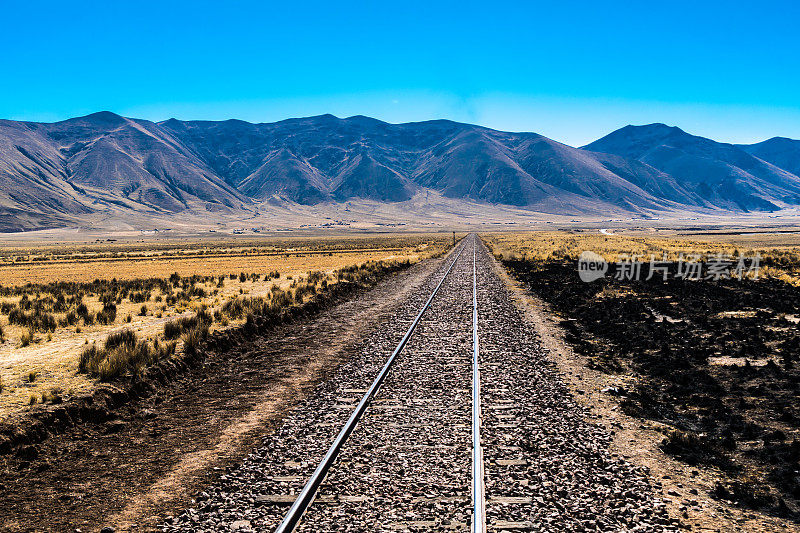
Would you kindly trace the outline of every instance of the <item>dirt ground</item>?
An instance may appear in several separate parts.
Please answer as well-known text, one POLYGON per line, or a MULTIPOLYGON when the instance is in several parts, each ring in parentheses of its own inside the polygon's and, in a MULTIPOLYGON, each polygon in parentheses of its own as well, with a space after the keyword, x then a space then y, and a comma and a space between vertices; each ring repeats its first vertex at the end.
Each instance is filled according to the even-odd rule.
POLYGON ((517 282, 496 261, 496 268, 514 293, 517 303, 527 316, 578 402, 587 408, 596 423, 604 425, 613 436, 613 451, 635 463, 648 468, 659 496, 664 500, 673 516, 680 519, 694 531, 721 532, 753 532, 800 531, 796 524, 731 506, 710 497, 709 493, 718 478, 712 471, 694 468, 663 453, 659 447, 665 435, 657 423, 627 416, 620 410, 618 399, 604 391, 611 387, 630 387, 624 376, 609 374, 588 368, 586 358, 575 353, 565 339, 565 331, 559 325, 561 320, 546 303, 531 294, 517 282))
POLYGON ((108 524, 120 531, 152 531, 160 518, 183 509, 199 487, 224 472, 224 467, 247 455, 260 436, 276 427, 282 416, 350 355, 363 337, 389 315, 394 303, 415 289, 438 260, 428 259, 397 274, 372 289, 309 318, 278 326, 267 334, 220 355, 208 358, 205 363, 146 399, 128 404, 111 420, 101 423, 80 425, 19 454, 0 456, 0 531, 98 531, 108 524))

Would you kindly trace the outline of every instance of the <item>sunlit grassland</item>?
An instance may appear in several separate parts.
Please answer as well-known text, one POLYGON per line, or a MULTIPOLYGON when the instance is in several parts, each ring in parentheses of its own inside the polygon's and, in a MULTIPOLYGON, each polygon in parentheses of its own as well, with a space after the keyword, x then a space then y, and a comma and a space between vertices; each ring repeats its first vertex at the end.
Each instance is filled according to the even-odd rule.
POLYGON ((90 390, 100 381, 137 371, 163 358, 181 356, 189 344, 213 331, 244 323, 249 315, 278 307, 299 305, 340 281, 356 281, 395 262, 412 262, 441 253, 452 243, 452 234, 382 236, 254 242, 239 247, 224 243, 213 245, 168 247, 133 245, 74 249, 5 249, 0 264, 0 351, 0 418, 30 404, 56 400, 90 390), (108 342, 109 334, 126 332, 122 343, 108 342), (201 319, 175 333, 177 326, 200 315, 201 319))

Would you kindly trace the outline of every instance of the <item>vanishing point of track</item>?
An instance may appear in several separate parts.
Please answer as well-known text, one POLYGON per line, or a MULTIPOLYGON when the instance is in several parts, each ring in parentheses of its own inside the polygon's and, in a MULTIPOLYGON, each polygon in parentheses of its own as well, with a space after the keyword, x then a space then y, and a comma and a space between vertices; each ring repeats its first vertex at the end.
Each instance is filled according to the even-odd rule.
POLYGON ((677 531, 663 501, 656 496, 646 472, 609 451, 610 432, 591 421, 590 414, 576 403, 499 274, 498 266, 476 235, 469 235, 444 259, 428 263, 432 271, 409 281, 415 289, 394 302, 392 315, 354 344, 345 363, 319 384, 312 394, 301 400, 239 465, 232 466, 196 496, 193 506, 178 516, 167 516, 160 527, 164 533, 237 531, 322 532, 501 532, 626 531, 646 533, 677 531))
POLYGON ((401 340, 394 349, 382 369, 356 407, 312 475, 278 527, 275 533, 288 533, 294 531, 306 510, 316 496, 319 488, 338 456, 340 451, 368 408, 376 393, 383 384, 395 361, 414 333, 423 315, 430 306, 448 275, 467 247, 472 249, 472 306, 473 310, 472 331, 473 352, 472 365, 472 477, 471 490, 472 502, 471 529, 472 533, 482 533, 486 532, 483 469, 483 460, 480 439, 480 388, 478 322, 477 276, 476 260, 477 252, 477 236, 471 235, 468 242, 462 243, 441 279, 432 292, 401 340))

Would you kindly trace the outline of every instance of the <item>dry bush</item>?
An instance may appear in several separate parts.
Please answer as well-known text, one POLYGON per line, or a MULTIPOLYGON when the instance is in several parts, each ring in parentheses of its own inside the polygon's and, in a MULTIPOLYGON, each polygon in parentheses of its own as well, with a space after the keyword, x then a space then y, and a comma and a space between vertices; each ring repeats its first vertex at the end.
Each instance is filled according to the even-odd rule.
POLYGON ((55 404, 62 403, 63 399, 63 390, 59 387, 55 387, 51 387, 48 391, 42 392, 41 397, 41 401, 44 405, 44 403, 51 403, 55 404))
POLYGON ((204 324, 207 329, 213 320, 211 316, 205 308, 201 308, 196 315, 189 317, 183 317, 166 322, 164 326, 164 337, 168 340, 176 339, 181 336, 184 332, 194 329, 204 324))
POLYGON ((14 324, 28 328, 34 331, 39 331, 46 332, 55 330, 57 324, 53 315, 38 308, 34 309, 31 313, 27 313, 20 308, 15 308, 10 310, 8 317, 9 319, 9 324, 14 324))
POLYGON ((207 338, 209 330, 207 325, 204 323, 200 323, 199 325, 189 330, 183 334, 184 347, 184 351, 186 354, 191 356, 196 355, 202 342, 207 338))
POLYGON ((103 309, 96 314, 96 321, 100 324, 105 325, 109 325, 115 323, 116 319, 117 311, 116 305, 112 303, 104 304, 103 309))
POLYGON ((660 261, 665 255, 668 261, 677 261, 681 255, 699 254, 705 258, 720 254, 735 258, 742 256, 751 257, 758 253, 760 257, 760 276, 777 278, 796 285, 800 284, 800 249, 795 245, 764 245, 756 243, 743 243, 701 240, 678 236, 673 237, 628 235, 608 235, 562 231, 541 231, 543 232, 498 233, 484 235, 484 240, 489 248, 498 259, 505 260, 527 259, 533 261, 575 261, 583 251, 593 251, 611 262, 620 260, 621 256, 636 257, 641 261, 648 262, 651 256, 660 261))
POLYGON ((20 338, 20 347, 26 347, 30 345, 34 340, 34 334, 32 330, 28 327, 22 334, 20 338))
POLYGON ((124 329, 108 336, 102 349, 93 344, 83 349, 79 361, 79 372, 98 377, 102 380, 106 381, 116 378, 129 371, 135 373, 160 360, 174 354, 176 344, 173 342, 161 343, 156 342, 152 347, 146 340, 139 340, 134 332, 129 329, 124 329))
POLYGON ((97 348, 96 344, 93 343, 83 349, 79 357, 79 365, 78 369, 79 373, 94 373, 99 365, 99 361, 105 356, 102 350, 97 348))

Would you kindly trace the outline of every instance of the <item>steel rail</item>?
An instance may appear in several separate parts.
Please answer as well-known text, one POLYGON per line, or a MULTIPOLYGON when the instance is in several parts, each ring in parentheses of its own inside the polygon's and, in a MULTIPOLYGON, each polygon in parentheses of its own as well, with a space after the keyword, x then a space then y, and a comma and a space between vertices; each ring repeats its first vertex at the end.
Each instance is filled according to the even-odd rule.
POLYGON ((352 433, 373 397, 384 381, 394 361, 407 343, 425 311, 426 311, 448 275, 463 252, 467 244, 463 244, 437 285, 399 343, 395 348, 380 372, 353 412, 324 457, 313 473, 278 527, 274 533, 291 533, 299 523, 304 513, 313 501, 317 491, 348 437, 352 433))
POLYGON ((473 510, 471 524, 471 533, 486 533, 485 496, 483 452, 482 450, 480 432, 481 424, 480 371, 479 364, 478 312, 477 289, 477 277, 476 260, 477 236, 473 236, 473 339, 472 386, 472 496, 473 510))

